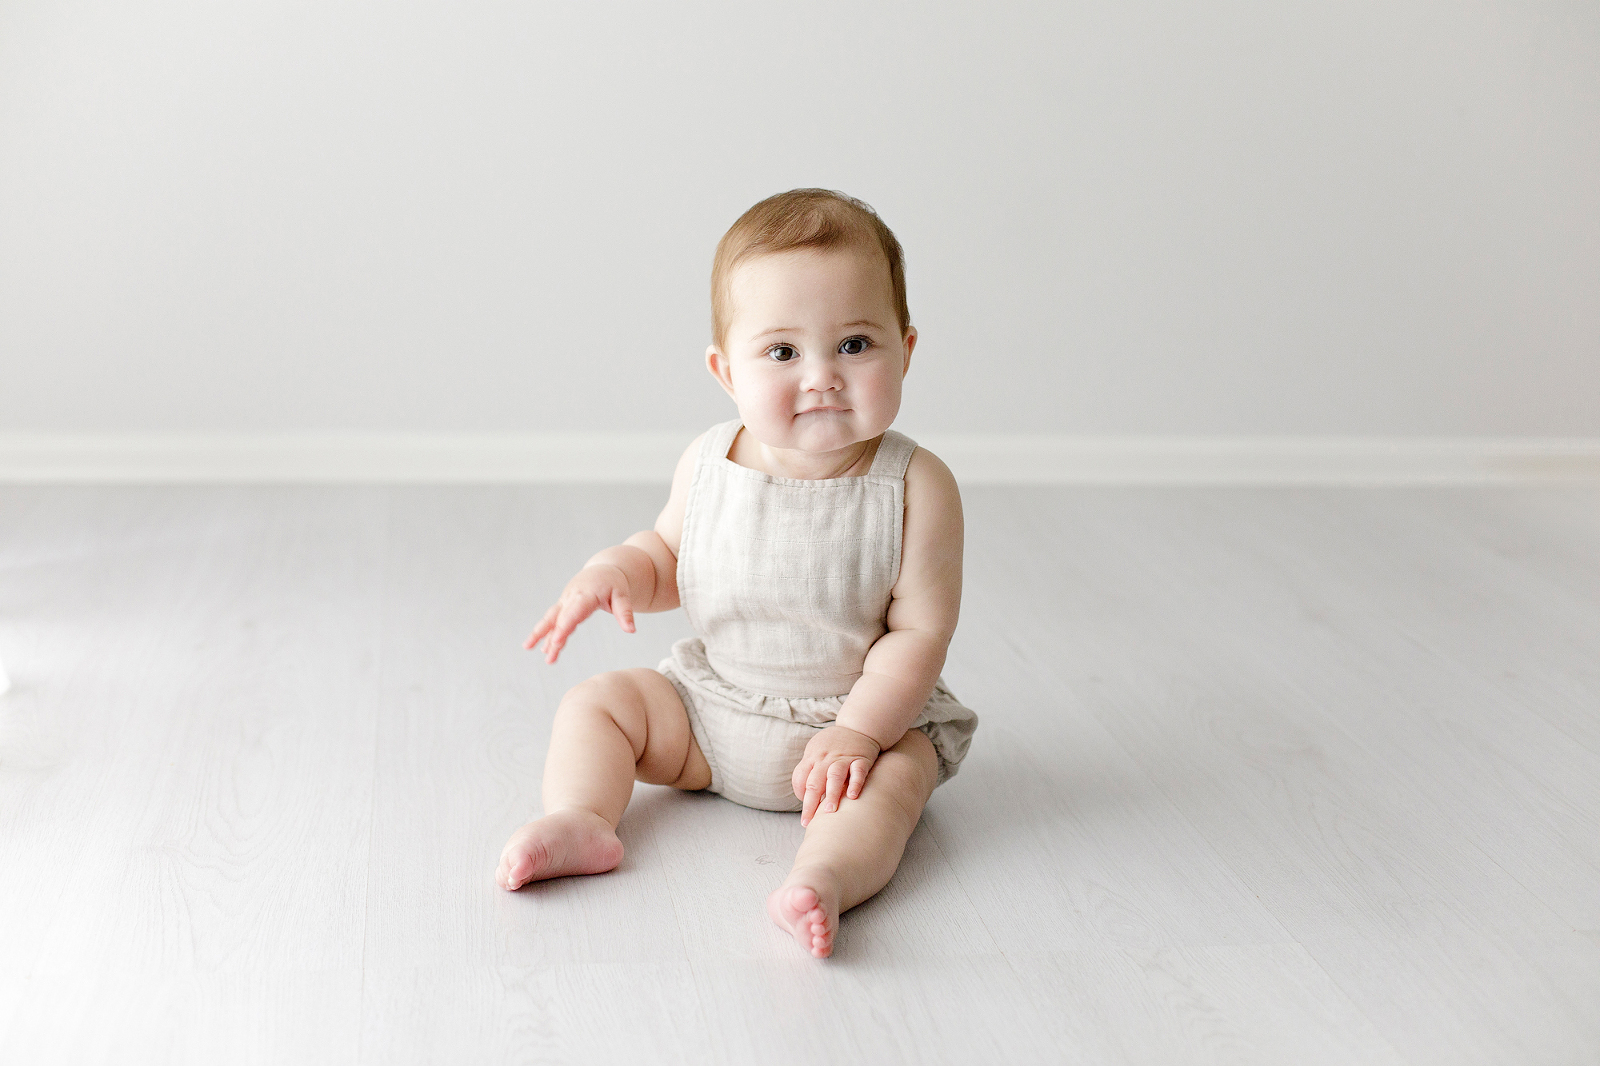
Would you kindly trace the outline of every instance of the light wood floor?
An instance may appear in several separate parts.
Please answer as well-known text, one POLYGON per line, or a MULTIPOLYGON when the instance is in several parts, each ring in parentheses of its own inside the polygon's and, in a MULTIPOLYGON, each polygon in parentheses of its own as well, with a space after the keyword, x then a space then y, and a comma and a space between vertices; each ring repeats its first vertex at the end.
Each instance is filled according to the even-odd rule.
POLYGON ((935 795, 894 882, 847 917, 832 961, 805 958, 762 912, 801 835, 796 816, 751 811, 715 797, 640 786, 620 832, 629 852, 617 872, 504 894, 490 877, 506 834, 536 811, 549 722, 561 692, 591 672, 656 662, 685 627, 680 614, 646 617, 630 638, 606 615, 586 625, 556 668, 520 651, 521 638, 582 559, 653 519, 662 493, 640 488, 0 489, 0 655, 15 683, 0 703, 0 1058, 9 1063, 169 1062, 1088 1063, 1600 1063, 1600 488, 968 489, 967 599, 945 676, 983 720, 963 772, 935 795))

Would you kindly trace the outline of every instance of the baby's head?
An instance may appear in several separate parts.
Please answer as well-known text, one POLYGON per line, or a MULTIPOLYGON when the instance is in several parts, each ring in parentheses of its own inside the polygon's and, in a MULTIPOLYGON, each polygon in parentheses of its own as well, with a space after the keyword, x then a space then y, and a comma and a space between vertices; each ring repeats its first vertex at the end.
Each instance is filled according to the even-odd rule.
POLYGON ((890 426, 900 406, 900 385, 917 338, 907 310, 902 249, 891 231, 866 204, 837 192, 801 188, 774 196, 750 208, 719 241, 712 271, 712 343, 707 352, 707 366, 737 403, 747 430, 770 447, 828 452, 876 436, 890 426))

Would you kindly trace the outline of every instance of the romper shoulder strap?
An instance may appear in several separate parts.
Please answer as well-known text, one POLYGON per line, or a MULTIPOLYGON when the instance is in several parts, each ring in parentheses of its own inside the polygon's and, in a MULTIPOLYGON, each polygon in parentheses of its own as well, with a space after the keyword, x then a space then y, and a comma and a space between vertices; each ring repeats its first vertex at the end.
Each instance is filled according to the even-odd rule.
POLYGON ((697 460, 697 465, 703 465, 726 457, 739 430, 742 426, 742 420, 738 418, 713 426, 705 434, 697 460))
POLYGON ((890 429, 885 432, 868 475, 880 475, 903 479, 911 458, 918 445, 913 440, 897 431, 890 429))

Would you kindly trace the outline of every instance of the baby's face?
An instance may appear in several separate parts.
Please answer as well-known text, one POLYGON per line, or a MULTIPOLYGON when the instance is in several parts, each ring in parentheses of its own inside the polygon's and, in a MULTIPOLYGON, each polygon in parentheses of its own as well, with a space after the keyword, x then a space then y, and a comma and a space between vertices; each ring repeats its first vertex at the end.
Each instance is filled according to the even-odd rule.
POLYGON ((846 248, 821 251, 804 249, 757 256, 739 265, 730 278, 732 318, 727 328, 725 347, 708 349, 708 366, 737 404, 744 425, 755 438, 769 447, 816 453, 835 451, 875 437, 890 427, 899 409, 902 383, 917 336, 912 329, 902 338, 894 306, 888 267, 881 253, 846 248))

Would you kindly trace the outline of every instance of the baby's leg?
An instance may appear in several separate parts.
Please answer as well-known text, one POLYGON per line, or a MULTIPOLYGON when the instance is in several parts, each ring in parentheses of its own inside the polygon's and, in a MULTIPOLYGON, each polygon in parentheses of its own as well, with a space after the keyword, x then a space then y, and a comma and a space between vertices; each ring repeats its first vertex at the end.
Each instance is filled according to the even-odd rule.
POLYGON ((543 781, 544 816, 518 829, 504 847, 495 881, 509 891, 535 880, 565 875, 599 873, 616 867, 624 850, 614 831, 630 798, 634 779, 692 790, 710 786, 710 769, 693 736, 685 710, 674 686, 659 672, 643 668, 602 674, 574 686, 563 699, 556 713, 543 781))
POLYGON ((814 814, 787 880, 768 897, 768 912, 775 922, 792 933, 803 949, 819 958, 830 955, 840 914, 874 895, 888 882, 898 866, 906 844, 937 781, 938 759, 930 739, 920 730, 910 730, 899 742, 878 757, 858 798, 843 800, 836 812, 814 814))

